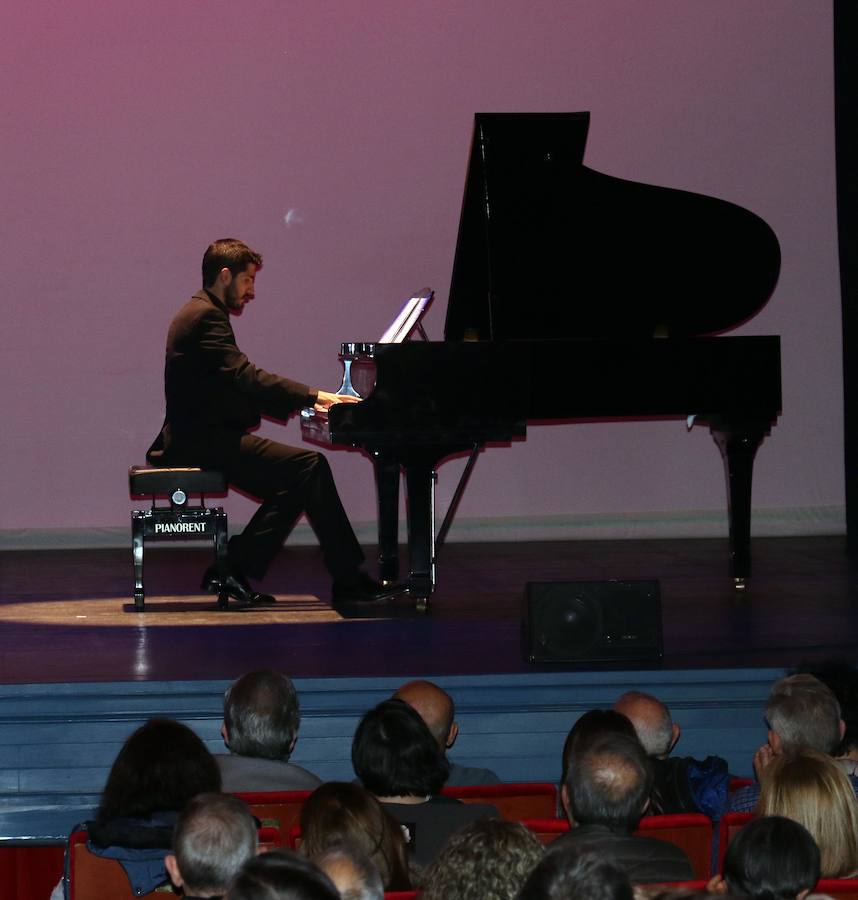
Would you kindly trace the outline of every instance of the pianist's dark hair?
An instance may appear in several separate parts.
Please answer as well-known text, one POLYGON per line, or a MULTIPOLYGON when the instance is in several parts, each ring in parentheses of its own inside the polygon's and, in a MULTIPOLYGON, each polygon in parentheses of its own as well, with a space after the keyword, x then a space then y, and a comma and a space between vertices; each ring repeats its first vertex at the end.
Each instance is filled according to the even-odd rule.
POLYGON ((235 276, 244 271, 249 264, 255 265, 260 270, 262 266, 262 256, 241 241, 231 238, 214 241, 205 251, 202 263, 202 271, 203 287, 210 287, 216 279, 218 274, 225 267, 235 276))

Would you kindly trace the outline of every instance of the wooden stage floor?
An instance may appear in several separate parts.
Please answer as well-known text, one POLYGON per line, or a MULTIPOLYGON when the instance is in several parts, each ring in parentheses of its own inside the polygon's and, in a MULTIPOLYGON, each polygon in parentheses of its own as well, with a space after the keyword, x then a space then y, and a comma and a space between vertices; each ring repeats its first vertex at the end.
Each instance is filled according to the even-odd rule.
POLYGON ((581 668, 567 665, 534 666, 523 661, 520 646, 521 601, 526 582, 625 579, 659 579, 662 598, 666 669, 785 666, 838 654, 854 658, 858 640, 858 567, 846 557, 842 537, 760 538, 753 542, 754 576, 747 591, 737 595, 727 574, 726 540, 677 540, 453 544, 444 546, 439 564, 439 586, 428 613, 419 615, 407 599, 345 616, 328 605, 328 581, 315 548, 286 548, 276 562, 264 586, 279 597, 278 606, 269 610, 219 613, 197 585, 210 556, 206 548, 155 548, 147 551, 147 612, 132 613, 130 550, 11 551, 0 554, 0 683, 230 679, 258 666, 274 666, 296 677, 345 677, 516 673, 581 668))

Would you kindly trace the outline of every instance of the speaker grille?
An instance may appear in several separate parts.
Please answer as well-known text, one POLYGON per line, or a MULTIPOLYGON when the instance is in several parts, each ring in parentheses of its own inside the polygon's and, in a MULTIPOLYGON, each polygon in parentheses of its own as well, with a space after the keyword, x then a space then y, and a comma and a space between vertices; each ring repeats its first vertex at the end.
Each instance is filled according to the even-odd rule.
POLYGON ((662 655, 662 635, 659 585, 657 581, 601 581, 597 582, 531 582, 526 585, 523 612, 523 647, 525 657, 531 661, 584 661, 647 660, 660 659, 662 655))

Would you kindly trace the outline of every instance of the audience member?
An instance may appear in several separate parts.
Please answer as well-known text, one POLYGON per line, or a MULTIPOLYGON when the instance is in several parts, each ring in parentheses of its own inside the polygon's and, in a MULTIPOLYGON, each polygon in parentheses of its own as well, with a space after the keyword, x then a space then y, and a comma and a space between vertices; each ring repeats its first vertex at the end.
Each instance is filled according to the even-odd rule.
MULTIPOLYGON (((754 759, 754 768, 759 782, 764 770, 776 756, 808 749, 827 754, 835 752, 845 730, 837 701, 833 694, 822 682, 810 675, 798 674, 781 679, 773 685, 766 707, 765 715, 768 726, 768 742, 757 750, 754 759)), ((730 811, 750 812, 756 807, 760 792, 760 784, 754 784, 736 791, 729 800, 730 811)), ((858 792, 858 779, 853 784, 858 792)))
POLYGON ((371 859, 380 874, 385 891, 404 891, 412 888, 408 865, 408 854, 405 839, 401 826, 378 800, 362 787, 354 783, 330 782, 318 787, 305 803, 301 811, 302 852, 314 861, 330 847, 344 845, 355 848, 371 859))
POLYGON ((224 900, 341 900, 338 890, 330 879, 306 858, 285 849, 277 849, 254 857, 246 863, 226 894, 224 900))
POLYGON ((568 763, 567 779, 561 789, 561 800, 571 826, 570 832, 557 839, 556 845, 573 847, 581 852, 597 854, 625 871, 631 881, 637 883, 687 880, 693 878, 693 870, 687 857, 681 849, 664 841, 633 834, 647 807, 652 784, 652 773, 649 760, 637 737, 613 733, 573 747, 568 763))
POLYGON ((841 741, 832 753, 838 760, 848 775, 853 776, 858 775, 858 668, 846 659, 831 659, 817 664, 808 664, 799 667, 798 672, 813 675, 829 688, 838 700, 844 725, 844 732, 841 741))
MULTIPOLYGON (((455 720, 455 708, 453 698, 433 682, 422 680, 413 680, 398 688, 393 697, 404 701, 417 711, 426 724, 445 756, 455 742, 459 732, 459 727, 455 720)), ((488 768, 463 766, 448 759, 449 773, 445 786, 484 785, 500 783, 499 777, 488 768)))
POLYGON ((448 777, 448 764, 436 741, 419 715, 405 702, 394 699, 383 702, 365 714, 358 726, 352 743, 352 760, 355 772, 362 783, 405 828, 410 853, 417 865, 424 866, 434 861, 450 834, 469 822, 488 816, 499 816, 494 806, 478 804, 464 804, 438 793, 448 777))
POLYGON ((582 714, 576 721, 570 730, 565 741, 563 750, 562 763, 561 785, 567 781, 569 762, 573 753, 577 751, 584 745, 609 734, 623 734, 636 739, 636 733, 630 720, 625 716, 613 710, 595 709, 582 714))
POLYGON ((655 697, 643 692, 631 691, 622 695, 615 703, 614 709, 629 719, 652 763, 654 780, 650 806, 650 814, 702 813, 714 819, 718 819, 726 804, 730 778, 727 761, 717 756, 709 756, 704 760, 697 760, 691 757, 670 757, 671 752, 682 734, 679 724, 673 721, 668 707, 655 697))
POLYGON ((765 769, 757 812, 761 815, 786 817, 804 826, 814 838, 820 850, 822 878, 855 877, 858 873, 858 804, 853 787, 840 766, 827 754, 806 750, 796 756, 779 756, 765 769))
POLYGON ((577 848, 554 843, 529 876, 517 896, 517 900, 633 900, 633 891, 628 877, 622 868, 596 855, 580 852, 577 848))
MULTIPOLYGON (((164 859, 171 852, 173 831, 179 812, 196 794, 220 791, 221 783, 217 765, 200 738, 185 725, 169 719, 153 718, 132 733, 121 749, 108 775, 95 820, 86 823, 91 851, 98 855, 119 861, 128 876, 133 891, 140 896, 169 881, 164 859)), ((62 897, 62 881, 51 897, 62 897)))
POLYGON ((199 794, 188 803, 178 817, 173 834, 173 853, 166 855, 165 864, 174 887, 182 889, 185 898, 221 898, 246 862, 257 854, 258 836, 256 821, 242 801, 228 794, 199 794))
POLYGON ((321 783, 320 778, 289 760, 297 739, 300 721, 298 695, 290 678, 272 670, 264 669, 242 676, 227 690, 224 700, 224 720, 221 732, 230 753, 216 756, 223 782, 223 789, 228 792, 261 791, 312 790, 321 783))
MULTIPOLYGON (((681 886, 663 887, 657 886, 635 885, 633 889, 635 900, 713 900, 712 894, 707 890, 696 890, 681 886)), ((719 895, 720 900, 747 900, 743 896, 725 893, 719 895)))
POLYGON ((369 857, 359 850, 349 845, 332 845, 313 858, 313 862, 329 877, 339 892, 342 900, 384 900, 384 889, 380 873, 369 857))
POLYGON ((437 859, 427 870, 422 883, 421 900, 513 900, 530 873, 543 856, 543 847, 532 832, 519 823, 497 819, 485 819, 467 825, 452 835, 437 859))
POLYGON ((746 824, 730 842, 723 862, 723 875, 715 875, 706 888, 711 893, 729 893, 755 900, 803 900, 814 888, 820 877, 820 851, 811 834, 798 823, 780 816, 763 816, 746 824))

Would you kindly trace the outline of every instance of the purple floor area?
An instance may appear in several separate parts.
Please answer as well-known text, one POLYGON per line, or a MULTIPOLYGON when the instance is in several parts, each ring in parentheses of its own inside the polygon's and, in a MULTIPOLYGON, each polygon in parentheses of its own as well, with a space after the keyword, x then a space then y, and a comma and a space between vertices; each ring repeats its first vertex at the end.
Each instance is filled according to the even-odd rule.
POLYGON ((0 683, 231 678, 263 664, 283 668, 296 677, 508 673, 577 666, 554 664, 535 666, 524 661, 520 646, 521 601, 527 582, 656 578, 661 586, 665 668, 786 666, 831 655, 853 655, 858 641, 858 570, 845 555, 843 537, 761 538, 753 543, 754 575, 746 592, 737 594, 727 574, 726 540, 688 540, 447 544, 439 561, 438 588, 427 613, 418 613, 408 599, 338 615, 329 608, 329 585, 316 550, 304 547, 284 550, 263 585, 281 600, 274 614, 219 614, 200 596, 199 577, 210 557, 206 550, 156 548, 147 552, 146 586, 151 610, 157 597, 171 599, 157 620, 131 612, 131 552, 118 550, 12 551, 0 555, 0 683))

